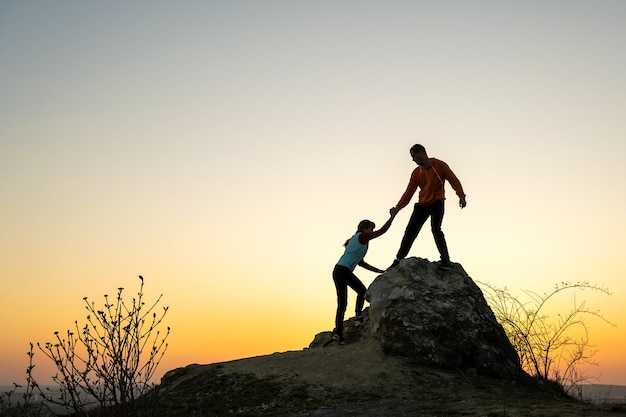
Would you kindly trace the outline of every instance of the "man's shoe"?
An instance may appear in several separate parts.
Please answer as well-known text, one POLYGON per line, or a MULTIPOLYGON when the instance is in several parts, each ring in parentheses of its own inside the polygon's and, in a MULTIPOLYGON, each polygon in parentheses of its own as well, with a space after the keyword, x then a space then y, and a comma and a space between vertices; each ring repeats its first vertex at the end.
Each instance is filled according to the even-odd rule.
POLYGON ((334 342, 336 342, 342 345, 345 345, 345 339, 337 334, 333 334, 332 338, 330 339, 334 342))
POLYGON ((452 268, 452 264, 450 260, 448 259, 441 259, 439 263, 439 267, 442 268, 447 269, 452 268))

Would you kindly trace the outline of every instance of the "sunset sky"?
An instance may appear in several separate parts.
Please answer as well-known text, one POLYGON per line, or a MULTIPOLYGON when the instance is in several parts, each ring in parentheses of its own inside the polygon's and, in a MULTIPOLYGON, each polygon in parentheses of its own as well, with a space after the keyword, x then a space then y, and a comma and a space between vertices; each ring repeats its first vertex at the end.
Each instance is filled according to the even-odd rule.
MULTIPOLYGON (((0 384, 24 383, 29 342, 43 342, 85 320, 84 296, 98 303, 122 286, 130 299, 139 287, 138 275, 145 277, 146 297, 152 301, 162 294, 172 332, 160 373, 193 363, 208 363, 305 348, 317 333, 333 329, 336 299, 330 272, 360 220, 369 218, 381 226, 403 192, 415 166, 408 152, 413 143, 422 143, 430 155, 448 162, 467 192, 467 207, 461 210, 450 186, 443 226, 452 258, 473 278, 521 294, 524 289, 544 294, 561 282, 586 281, 610 289, 610 296, 590 291, 574 291, 557 300, 552 311, 565 313, 582 300, 618 326, 589 318, 590 338, 598 351, 591 382, 626 385, 626 266, 624 259, 626 228, 626 3, 620 0, 488 1, 105 1, 0 1, 0 384)), ((365 260, 381 269, 391 265, 412 209, 410 205, 399 213, 389 233, 372 242, 365 260)), ((427 226, 408 255, 437 260, 439 256, 427 226)), ((42 354, 35 354, 35 376, 44 380, 53 373, 42 354)), ((368 286, 377 275, 357 267, 356 273, 368 286)), ((348 313, 354 310, 354 293, 349 294, 348 313)))

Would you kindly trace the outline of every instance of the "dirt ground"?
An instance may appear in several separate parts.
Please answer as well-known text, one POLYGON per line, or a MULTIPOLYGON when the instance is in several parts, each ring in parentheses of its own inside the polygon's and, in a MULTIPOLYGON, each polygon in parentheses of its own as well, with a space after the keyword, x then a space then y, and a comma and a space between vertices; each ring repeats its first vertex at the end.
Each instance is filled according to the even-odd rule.
POLYGON ((534 381, 505 381, 479 376, 474 371, 442 370, 420 367, 408 362, 406 358, 385 356, 375 342, 361 341, 352 344, 285 352, 209 365, 196 365, 190 368, 184 377, 197 379, 203 372, 218 369, 221 375, 254 375, 259 378, 272 378, 285 386, 306 385, 306 396, 280 401, 298 401, 321 404, 313 409, 304 407, 297 411, 289 413, 263 414, 284 417, 332 417, 336 416, 383 417, 479 416, 536 417, 575 417, 626 416, 626 408, 622 406, 600 406, 583 403, 566 397, 559 391, 534 381), (324 402, 325 397, 339 400, 324 402))

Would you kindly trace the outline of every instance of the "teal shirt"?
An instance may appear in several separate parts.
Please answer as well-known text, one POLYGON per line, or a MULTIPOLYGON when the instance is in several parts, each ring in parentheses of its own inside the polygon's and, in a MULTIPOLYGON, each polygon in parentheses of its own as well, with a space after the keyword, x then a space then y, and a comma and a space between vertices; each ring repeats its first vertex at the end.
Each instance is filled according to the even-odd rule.
POLYGON ((368 243, 362 244, 360 243, 359 238, 362 232, 358 232, 350 238, 347 246, 344 253, 341 257, 337 263, 337 265, 345 266, 346 267, 353 271, 358 263, 362 260, 367 252, 368 248, 368 243))

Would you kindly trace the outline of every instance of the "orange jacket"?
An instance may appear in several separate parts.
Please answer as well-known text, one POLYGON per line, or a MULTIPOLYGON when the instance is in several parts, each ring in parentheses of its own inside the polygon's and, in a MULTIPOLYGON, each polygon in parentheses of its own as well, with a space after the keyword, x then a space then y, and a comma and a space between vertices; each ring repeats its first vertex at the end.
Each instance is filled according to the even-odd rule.
POLYGON ((420 188, 419 197, 419 203, 423 205, 428 205, 436 201, 445 200, 445 191, 444 187, 446 179, 460 198, 465 196, 462 186, 459 180, 447 164, 440 160, 433 158, 429 158, 432 167, 426 168, 419 166, 412 172, 409 183, 406 190, 395 207, 402 210, 410 201, 418 187, 420 188))

